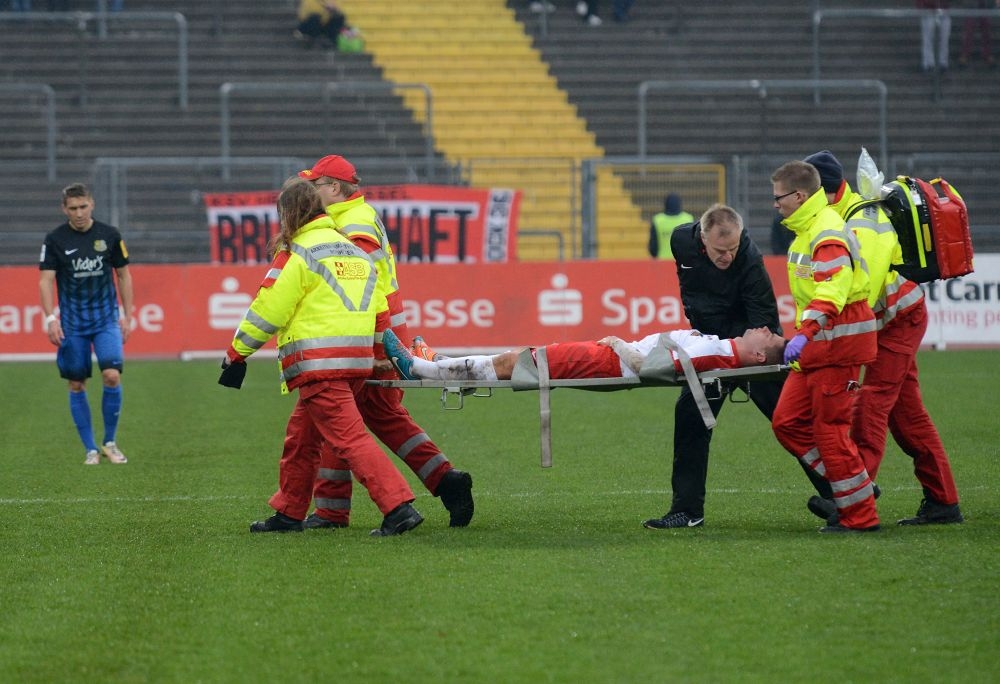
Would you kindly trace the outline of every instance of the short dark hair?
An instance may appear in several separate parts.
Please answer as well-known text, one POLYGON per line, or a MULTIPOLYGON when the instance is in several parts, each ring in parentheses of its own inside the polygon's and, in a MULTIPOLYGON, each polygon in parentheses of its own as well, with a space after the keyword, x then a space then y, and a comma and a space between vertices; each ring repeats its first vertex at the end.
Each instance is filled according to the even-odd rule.
POLYGON ((799 160, 794 160, 783 165, 772 174, 771 179, 772 183, 779 183, 793 191, 802 191, 811 195, 821 188, 821 181, 819 173, 813 165, 799 160))
POLYGON ((73 183, 63 188, 61 193, 63 203, 64 205, 69 198, 92 198, 91 190, 83 183, 73 183))

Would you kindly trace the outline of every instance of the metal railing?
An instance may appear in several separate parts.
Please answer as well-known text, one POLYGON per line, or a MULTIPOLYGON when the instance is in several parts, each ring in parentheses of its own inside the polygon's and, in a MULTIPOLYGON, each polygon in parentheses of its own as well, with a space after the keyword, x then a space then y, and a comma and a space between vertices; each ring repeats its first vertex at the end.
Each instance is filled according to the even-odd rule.
POLYGON ((551 239, 556 242, 558 254, 558 261, 565 261, 565 238, 561 231, 554 229, 528 229, 526 230, 519 230, 517 234, 519 240, 524 237, 531 238, 536 238, 551 239))
MULTIPOLYGON (((293 83, 281 82, 226 82, 219 87, 220 105, 220 155, 223 160, 231 158, 231 125, 230 102, 231 96, 241 93, 260 93, 271 94, 292 92, 297 93, 313 94, 321 90, 324 104, 328 104, 332 95, 336 93, 391 92, 397 90, 419 90, 425 95, 426 119, 424 123, 425 157, 427 177, 433 179, 435 175, 433 126, 433 107, 431 90, 426 84, 414 83, 394 83, 378 81, 349 81, 345 82, 328 81, 307 83, 297 82, 293 83)), ((229 170, 227 165, 223 165, 223 177, 228 179, 229 170)))
POLYGON ((641 82, 638 87, 638 155, 642 157, 646 156, 647 139, 647 96, 650 91, 668 91, 672 93, 689 92, 717 92, 747 90, 755 93, 762 99, 767 99, 770 90, 799 91, 810 89, 873 90, 879 95, 879 156, 882 167, 886 165, 888 158, 887 110, 888 90, 883 81, 868 79, 850 80, 846 79, 820 80, 797 79, 781 80, 752 80, 661 80, 641 82))
POLYGON ((196 173, 204 169, 215 169, 232 166, 256 168, 267 168, 271 170, 273 188, 279 188, 284 179, 296 173, 307 165, 302 159, 293 157, 242 157, 225 159, 218 157, 99 157, 94 162, 92 173, 97 209, 113 226, 129 226, 128 208, 129 202, 129 169, 139 168, 145 171, 154 171, 173 168, 190 169, 196 173))
POLYGON ((497 183, 502 187, 512 187, 522 191, 520 227, 517 234, 530 234, 537 237, 553 236, 554 230, 560 233, 557 243, 560 255, 565 254, 567 235, 569 259, 578 258, 579 208, 578 194, 579 186, 579 163, 572 157, 470 157, 460 162, 459 171, 464 184, 476 183, 481 186, 497 183), (561 232, 554 228, 547 217, 539 223, 529 223, 531 210, 540 193, 532 184, 509 180, 493 181, 496 173, 509 179, 510 174, 516 175, 541 169, 550 170, 552 179, 564 174, 568 182, 565 209, 569 220, 561 232))
MULTIPOLYGON (((938 10, 916 9, 817 9, 813 11, 812 21, 813 75, 814 81, 820 81, 821 75, 820 29, 824 19, 850 18, 861 18, 881 20, 890 19, 913 19, 918 20, 925 17, 930 13, 934 13, 938 20, 944 15, 951 17, 964 18, 984 17, 989 18, 1000 18, 1000 9, 991 10, 985 9, 956 9, 938 10)), ((934 96, 936 100, 941 98, 940 83, 940 76, 937 70, 933 70, 934 96)), ((820 94, 817 88, 814 93, 814 99, 817 105, 820 101, 820 94)))
MULTIPOLYGON (((178 32, 177 60, 178 64, 178 102, 180 109, 185 111, 189 108, 188 87, 188 32, 186 16, 178 12, 120 12, 108 13, 102 9, 97 12, 0 12, 0 22, 29 22, 34 21, 75 23, 81 33, 81 42, 85 44, 82 35, 86 28, 88 22, 96 22, 98 38, 106 38, 106 21, 111 20, 116 22, 147 21, 168 21, 176 24, 178 32)), ((103 6, 104 0, 100 0, 99 7, 103 6)), ((81 77, 84 70, 81 65, 81 77)))
POLYGON ((46 136, 46 155, 47 177, 49 182, 54 182, 56 178, 56 135, 57 127, 55 107, 55 92, 49 84, 34 84, 28 83, 18 84, 0 83, 0 93, 6 92, 15 93, 40 93, 46 97, 46 109, 45 122, 47 131, 46 136))
MULTIPOLYGON (((728 187, 737 174, 732 160, 713 156, 690 156, 672 155, 667 156, 612 156, 582 160, 580 169, 581 201, 580 257, 587 259, 597 258, 599 249, 598 226, 599 169, 603 167, 610 168, 623 182, 624 188, 635 205, 641 209, 642 201, 636 201, 638 188, 626 181, 626 171, 634 169, 652 179, 669 172, 673 168, 697 166, 705 168, 711 167, 720 171, 706 175, 716 178, 703 193, 712 199, 707 204, 722 200, 733 205, 731 192, 728 187)), ((658 186, 657 202, 662 201, 663 178, 653 184, 658 186)), ((644 224, 636 227, 645 237, 648 227, 644 224)))

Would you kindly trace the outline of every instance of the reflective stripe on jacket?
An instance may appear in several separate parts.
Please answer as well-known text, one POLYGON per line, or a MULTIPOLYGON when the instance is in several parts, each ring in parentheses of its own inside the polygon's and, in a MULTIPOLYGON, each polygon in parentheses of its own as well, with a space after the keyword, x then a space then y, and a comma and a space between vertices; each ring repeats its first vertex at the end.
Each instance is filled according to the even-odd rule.
MULTIPOLYGON (((378 271, 378 286, 387 301, 389 318, 388 324, 404 344, 409 346, 411 340, 406 324, 402 296, 398 293, 399 287, 397 276, 396 263, 386 230, 377 211, 370 205, 366 203, 363 195, 356 193, 346 200, 329 205, 326 210, 338 229, 352 241, 366 252, 378 271)), ((383 358, 380 347, 376 349, 378 358, 383 358)), ((376 340, 380 343, 380 335, 376 340)))
POLYGON ((237 329, 231 348, 240 356, 247 357, 262 347, 272 337, 276 336, 283 388, 292 389, 312 380, 367 377, 372 373, 376 312, 386 309, 385 299, 376 286, 377 273, 370 259, 335 228, 330 217, 320 216, 302 227, 294 236, 290 250, 277 254, 255 298, 237 329))
POLYGON ((838 213, 828 205, 824 191, 820 189, 790 216, 783 221, 796 235, 789 248, 787 269, 790 289, 796 304, 796 329, 812 341, 803 350, 800 365, 805 369, 832 365, 861 364, 873 361, 875 357, 875 319, 867 300, 869 280, 861 260, 857 238, 845 226, 838 213))
MULTIPOLYGON (((847 219, 847 226, 858 239, 863 260, 867 267, 871 284, 868 301, 875 314, 878 326, 882 327, 898 315, 919 304, 923 297, 923 292, 919 285, 903 277, 893 269, 893 265, 902 263, 902 250, 893 226, 880 206, 871 205, 855 213, 847 219)), ((865 199, 852 190, 848 183, 844 183, 840 197, 831 205, 843 218, 865 199)))

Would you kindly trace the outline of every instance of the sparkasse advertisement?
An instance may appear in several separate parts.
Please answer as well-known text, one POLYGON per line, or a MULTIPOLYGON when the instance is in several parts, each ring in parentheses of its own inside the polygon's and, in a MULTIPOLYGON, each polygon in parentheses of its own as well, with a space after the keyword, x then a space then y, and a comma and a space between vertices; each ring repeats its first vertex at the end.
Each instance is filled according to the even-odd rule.
MULTIPOLYGON (((408 324, 436 348, 455 350, 500 350, 523 345, 540 345, 555 341, 597 339, 610 333, 629 340, 654 332, 689 326, 682 310, 674 262, 650 261, 596 261, 465 264, 400 263, 399 274, 408 324)), ((135 289, 135 330, 125 349, 130 357, 181 357, 222 352, 265 275, 267 265, 146 265, 139 263, 131 266, 135 289)), ((931 320, 923 343, 939 347, 1000 346, 1000 255, 988 254, 976 257, 975 272, 961 278, 924 284, 931 320)), ((53 358, 55 350, 45 335, 38 293, 38 270, 34 267, 8 267, 0 269, 6 286, 0 296, 0 359, 53 358)), ((786 336, 790 336, 794 310, 782 257, 764 257, 778 297, 779 311, 786 336)))

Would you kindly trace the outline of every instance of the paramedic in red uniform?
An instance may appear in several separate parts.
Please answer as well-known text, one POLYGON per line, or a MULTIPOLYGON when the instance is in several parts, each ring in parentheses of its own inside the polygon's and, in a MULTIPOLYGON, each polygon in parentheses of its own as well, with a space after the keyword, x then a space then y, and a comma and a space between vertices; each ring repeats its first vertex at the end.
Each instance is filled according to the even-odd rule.
POLYGON ((239 388, 246 371, 245 360, 276 336, 283 391, 299 390, 298 401, 289 420, 279 470, 279 489, 268 502, 277 511, 271 518, 251 524, 251 532, 301 531, 309 506, 321 449, 325 444, 334 446, 385 516, 379 529, 371 531, 374 536, 389 536, 403 533, 422 523, 422 516, 410 505, 415 498, 408 484, 367 432, 355 402, 355 393, 373 371, 375 331, 388 327, 388 308, 383 295, 375 287, 377 274, 371 259, 335 229, 313 184, 295 178, 285 185, 278 199, 280 231, 275 237, 272 264, 255 298, 240 323, 224 361, 220 384, 239 388))
POLYGON ((795 457, 828 478, 839 518, 820 529, 821 533, 877 531, 880 527, 875 505, 873 484, 850 434, 852 407, 862 365, 874 361, 876 354, 876 323, 868 300, 869 280, 861 262, 857 240, 834 209, 828 206, 816 169, 803 161, 789 161, 772 175, 775 208, 783 215, 783 224, 796 235, 788 251, 789 287, 796 304, 796 333, 785 348, 785 363, 798 363, 801 370, 788 375, 771 422, 778 441, 795 457))
MULTIPOLYGON (((467 527, 473 516, 472 478, 469 473, 457 470, 402 405, 403 390, 361 385, 356 388, 357 403, 367 427, 414 472, 431 494, 440 498, 450 515, 450 526, 467 527)), ((396 264, 386 231, 378 214, 359 191, 360 180, 353 165, 341 156, 329 155, 317 161, 312 168, 299 173, 300 177, 313 183, 320 195, 327 212, 337 228, 372 259, 378 272, 377 288, 388 302, 391 328, 408 346, 411 341, 405 320, 402 297, 397 279, 396 264)), ((314 495, 317 510, 306 520, 306 527, 342 527, 349 522, 351 491, 350 473, 343 466, 342 455, 325 452, 322 457, 314 495)), ((374 374, 378 379, 398 379, 390 366, 388 371, 374 374)), ((376 357, 384 359, 380 336, 376 335, 376 357)))
POLYGON ((871 278, 871 288, 868 300, 876 315, 878 348, 876 361, 866 366, 863 386, 857 395, 852 424, 852 435, 871 478, 875 481, 885 449, 888 430, 903 451, 913 459, 914 473, 923 490, 923 499, 915 516, 897 521, 902 525, 961 523, 963 518, 949 460, 938 432, 923 403, 919 384, 916 357, 927 327, 927 308, 922 289, 896 272, 892 266, 901 262, 901 246, 892 225, 880 206, 870 206, 851 215, 852 209, 864 200, 844 179, 842 165, 831 152, 824 150, 804 159, 816 168, 829 203, 847 222, 847 226, 857 237, 871 278))

